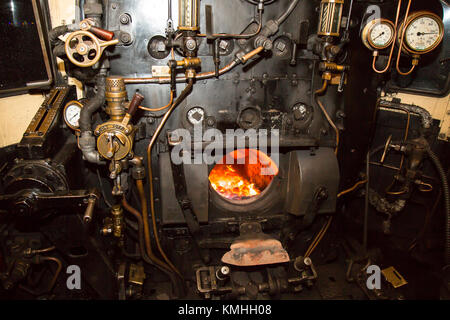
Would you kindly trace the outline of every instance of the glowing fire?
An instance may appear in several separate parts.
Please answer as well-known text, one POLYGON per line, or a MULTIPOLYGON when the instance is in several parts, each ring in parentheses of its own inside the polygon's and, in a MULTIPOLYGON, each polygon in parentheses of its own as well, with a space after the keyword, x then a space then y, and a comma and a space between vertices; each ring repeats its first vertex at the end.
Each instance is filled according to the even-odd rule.
POLYGON ((278 169, 275 163, 264 153, 260 151, 252 149, 239 149, 230 153, 223 158, 222 163, 216 164, 209 176, 209 180, 213 189, 226 198, 234 200, 241 200, 259 195, 271 182, 278 173, 278 169))

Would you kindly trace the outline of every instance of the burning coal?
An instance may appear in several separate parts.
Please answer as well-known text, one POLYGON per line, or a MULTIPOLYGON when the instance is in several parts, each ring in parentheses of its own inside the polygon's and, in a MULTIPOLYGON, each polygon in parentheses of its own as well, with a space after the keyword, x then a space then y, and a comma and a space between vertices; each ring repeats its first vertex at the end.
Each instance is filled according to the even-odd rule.
POLYGON ((212 188, 222 196, 228 199, 235 200, 241 200, 250 198, 258 195, 266 189, 278 173, 278 166, 264 153, 254 149, 238 149, 226 155, 221 163, 216 165, 210 173, 209 178, 212 188), (266 173, 263 176, 262 172, 266 173))

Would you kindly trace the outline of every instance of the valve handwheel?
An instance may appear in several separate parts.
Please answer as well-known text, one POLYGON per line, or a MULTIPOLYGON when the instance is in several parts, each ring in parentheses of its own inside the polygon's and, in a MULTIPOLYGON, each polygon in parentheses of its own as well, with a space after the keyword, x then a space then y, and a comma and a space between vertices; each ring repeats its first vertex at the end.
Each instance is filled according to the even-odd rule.
POLYGON ((88 31, 81 30, 71 33, 65 42, 65 48, 66 54, 70 61, 74 64, 80 67, 89 67, 93 65, 98 62, 103 52, 107 46, 114 45, 119 43, 119 39, 115 39, 108 41, 103 41, 99 39, 92 33, 88 31))

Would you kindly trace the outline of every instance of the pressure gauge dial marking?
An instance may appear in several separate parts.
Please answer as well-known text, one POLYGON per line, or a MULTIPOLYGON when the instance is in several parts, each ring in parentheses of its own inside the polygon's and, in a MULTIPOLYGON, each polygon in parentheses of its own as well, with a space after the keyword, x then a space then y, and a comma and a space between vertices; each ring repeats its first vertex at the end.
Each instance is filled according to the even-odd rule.
POLYGON ((390 46, 393 42, 395 37, 395 33, 394 24, 390 21, 386 19, 375 19, 367 23, 363 30, 362 35, 362 40, 366 47, 372 50, 381 50, 386 48, 390 46))
POLYGON ((201 124, 205 118, 205 112, 203 108, 199 107, 192 107, 187 113, 187 118, 190 124, 195 125, 201 124))
POLYGON ((399 30, 399 36, 400 38, 404 28, 406 28, 404 32, 404 36, 403 49, 413 54, 422 54, 430 52, 439 45, 443 38, 444 28, 441 18, 433 13, 424 11, 420 11, 412 14, 408 17, 407 21, 402 23, 399 30))
POLYGON ((79 121, 81 113, 81 110, 83 106, 79 101, 71 101, 64 106, 63 116, 64 114, 64 119, 66 123, 71 129, 75 130, 79 129, 79 121))

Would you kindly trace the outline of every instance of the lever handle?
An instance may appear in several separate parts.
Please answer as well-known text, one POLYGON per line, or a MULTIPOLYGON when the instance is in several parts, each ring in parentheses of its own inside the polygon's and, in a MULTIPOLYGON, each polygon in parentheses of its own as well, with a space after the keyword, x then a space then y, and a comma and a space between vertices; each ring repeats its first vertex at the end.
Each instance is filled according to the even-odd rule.
POLYGON ((136 92, 133 97, 128 107, 128 109, 127 113, 131 115, 132 117, 138 108, 142 103, 145 97, 139 93, 136 92))
POLYGON ((114 32, 103 29, 93 26, 91 26, 89 30, 91 32, 103 40, 107 41, 111 41, 114 37, 114 32))

